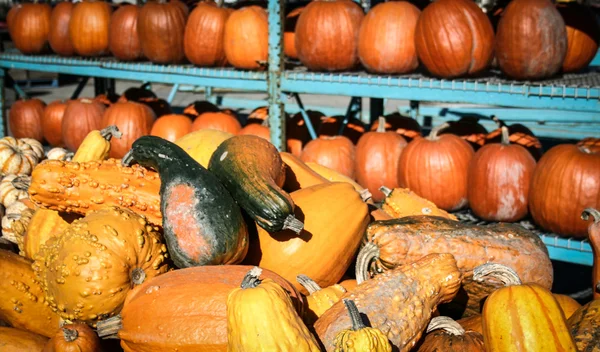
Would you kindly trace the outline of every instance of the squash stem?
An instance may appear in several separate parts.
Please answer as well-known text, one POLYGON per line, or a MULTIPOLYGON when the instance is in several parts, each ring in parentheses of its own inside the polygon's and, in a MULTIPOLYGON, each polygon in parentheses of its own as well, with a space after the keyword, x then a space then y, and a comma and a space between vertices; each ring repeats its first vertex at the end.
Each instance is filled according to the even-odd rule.
POLYGON ((75 341, 78 337, 78 332, 76 329, 62 328, 63 334, 65 341, 70 342, 71 342, 75 341))
POLYGON ((120 314, 104 320, 102 320, 97 322, 97 332, 98 336, 104 339, 118 339, 118 333, 122 328, 122 320, 120 314))
POLYGON ((502 126, 504 127, 501 127, 501 136, 502 134, 501 140, 501 144, 504 145, 510 145, 510 137, 508 129, 506 126, 502 126))
POLYGON ((306 275, 300 274, 296 278, 299 283, 310 293, 308 294, 312 294, 322 289, 316 282, 306 275))
POLYGON ((435 141, 439 139, 439 134, 441 131, 450 127, 449 123, 446 122, 442 124, 433 128, 428 136, 426 137, 428 140, 435 141))
POLYGON ((594 224, 599 224, 600 222, 600 211, 597 210, 593 208, 587 208, 582 212, 581 217, 584 221, 588 221, 590 216, 592 216, 594 224))
POLYGON ((502 128, 502 127, 506 126, 504 122, 497 117, 493 115, 492 120, 497 124, 498 128, 502 128))
POLYGON ((100 131, 101 136, 108 141, 110 141, 112 137, 119 139, 122 137, 122 134, 116 125, 110 125, 100 131))
POLYGON ((255 288, 262 282, 259 278, 262 273, 262 269, 258 267, 255 266, 245 275, 240 286, 242 289, 255 288))
POLYGON ((586 146, 579 146, 579 150, 587 154, 591 154, 592 153, 590 149, 586 146))
POLYGON ((380 116, 378 119, 378 126, 375 132, 382 133, 386 132, 386 126, 385 128, 386 122, 386 120, 384 116, 380 116))
POLYGON ((379 191, 380 191, 387 197, 389 197, 391 195, 392 191, 391 189, 385 186, 381 186, 379 189, 379 191))
POLYGON ((360 313, 356 305, 353 300, 347 299, 343 299, 343 302, 347 309, 352 323, 352 329, 353 331, 357 331, 365 328, 366 327, 361 318, 360 313))
POLYGON ((485 281, 487 277, 499 280, 506 286, 512 286, 521 285, 522 283, 517 273, 513 269, 508 267, 504 265, 493 263, 487 263, 476 267, 473 271, 473 280, 481 282, 485 281))
POLYGON ((372 242, 368 242, 359 252, 357 256, 356 267, 356 280, 358 285, 365 281, 369 279, 369 267, 372 261, 376 260, 380 256, 380 252, 379 248, 376 244, 372 242))
POLYGON ((131 274, 131 277, 132 281, 135 285, 139 285, 143 283, 145 281, 146 275, 145 271, 141 268, 134 268, 131 274))
POLYGON ((451 335, 460 336, 465 334, 465 329, 453 319, 449 317, 442 316, 438 316, 431 319, 431 320, 427 327, 426 333, 429 333, 433 331, 438 329, 442 329, 451 335))
POLYGON ((131 165, 134 160, 133 154, 133 150, 131 149, 124 155, 121 161, 121 165, 126 167, 131 166, 131 165))
POLYGON ((303 230, 304 224, 299 220, 294 217, 295 216, 291 214, 286 217, 282 229, 285 230, 291 230, 298 234, 303 230))
POLYGON ((360 195, 363 202, 365 202, 369 199, 372 198, 372 194, 370 193, 368 189, 363 189, 365 190, 360 191, 360 195))

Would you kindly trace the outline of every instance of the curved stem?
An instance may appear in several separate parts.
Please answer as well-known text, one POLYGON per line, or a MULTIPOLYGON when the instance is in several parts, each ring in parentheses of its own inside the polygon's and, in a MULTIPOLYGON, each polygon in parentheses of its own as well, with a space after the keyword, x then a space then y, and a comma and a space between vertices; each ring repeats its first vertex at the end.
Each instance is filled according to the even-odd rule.
POLYGON ((473 280, 476 281, 483 282, 488 277, 496 279, 502 282, 506 286, 510 286, 521 285, 522 283, 517 273, 512 269, 504 265, 493 263, 487 263, 476 267, 473 271, 473 280))
POLYGON ((360 191, 361 200, 364 202, 365 202, 369 199, 372 198, 372 194, 370 193, 368 189, 363 189, 365 190, 360 191))
POLYGON ((343 299, 343 302, 347 309, 352 323, 352 329, 353 331, 357 331, 365 328, 366 327, 361 318, 360 313, 356 305, 353 300, 347 299, 343 299))
POLYGON ((62 328, 63 334, 65 341, 70 342, 71 342, 75 341, 78 337, 78 332, 76 329, 62 328))
POLYGON ((110 338, 114 338, 118 339, 118 333, 122 328, 122 319, 120 314, 97 322, 97 332, 98 336, 104 339, 110 338))
POLYGON ((431 319, 431 320, 426 329, 426 333, 430 333, 430 332, 438 329, 442 329, 446 332, 452 335, 459 336, 465 334, 465 329, 458 323, 450 317, 443 316, 439 316, 431 319))
POLYGON ((381 186, 379 189, 379 191, 380 191, 387 197, 389 197, 391 195, 392 191, 391 189, 385 186, 381 186))
POLYGON ((316 282, 306 275, 300 274, 296 278, 299 283, 310 293, 308 294, 312 294, 322 289, 316 282))
POLYGON ((282 228, 284 230, 291 230, 298 234, 302 231, 304 225, 300 220, 296 219, 294 215, 291 214, 284 220, 284 224, 282 228))
POLYGON ((386 126, 385 128, 386 122, 386 120, 384 116, 380 116, 378 119, 378 126, 375 132, 382 133, 386 132, 386 126))
POLYGON ((131 275, 132 283, 136 285, 140 285, 141 284, 145 281, 146 275, 145 271, 141 268, 134 268, 132 271, 131 275))
POLYGON ((23 191, 27 191, 30 186, 31 182, 31 176, 27 176, 23 175, 25 176, 19 176, 15 178, 11 181, 12 186, 18 190, 23 191))
POLYGON ((582 212, 581 217, 584 221, 588 221, 590 216, 592 216, 594 224, 599 224, 600 222, 600 211, 597 210, 593 208, 587 208, 582 212))
POLYGON ((262 273, 262 269, 258 267, 255 266, 245 275, 240 286, 242 289, 255 288, 262 282, 259 278, 262 273))
POLYGON ((224 0, 217 0, 216 3, 217 7, 221 8, 223 5, 224 0))
POLYGON ((122 134, 116 125, 110 125, 100 131, 101 136, 108 141, 110 141, 112 137, 115 137, 119 139, 122 137, 122 134))
POLYGON ((501 129, 501 144, 506 145, 510 145, 510 137, 508 129, 506 126, 502 126, 501 129))
POLYGON ((442 124, 433 128, 430 133, 426 138, 429 140, 434 141, 439 139, 439 132, 450 127, 450 124, 446 122, 442 124))
POLYGON ((356 267, 355 266, 357 284, 360 284, 365 281, 369 279, 369 267, 372 261, 378 259, 380 254, 379 248, 376 244, 372 242, 367 242, 364 246, 359 252, 357 256, 356 267))
POLYGON ((268 127, 270 127, 269 122, 268 115, 263 121, 261 124, 261 126, 268 127))
POLYGON ((132 162, 134 161, 133 150, 134 149, 130 149, 123 157, 121 161, 121 165, 126 167, 131 166, 132 162))

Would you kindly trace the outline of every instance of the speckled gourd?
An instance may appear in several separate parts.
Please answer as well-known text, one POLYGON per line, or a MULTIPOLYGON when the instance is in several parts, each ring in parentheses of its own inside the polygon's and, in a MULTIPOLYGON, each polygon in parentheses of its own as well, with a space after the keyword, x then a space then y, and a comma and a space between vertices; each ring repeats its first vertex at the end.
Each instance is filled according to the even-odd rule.
POLYGON ((33 139, 25 138, 17 139, 13 137, 5 137, 0 140, 0 172, 6 174, 29 175, 44 155, 41 143, 33 139))

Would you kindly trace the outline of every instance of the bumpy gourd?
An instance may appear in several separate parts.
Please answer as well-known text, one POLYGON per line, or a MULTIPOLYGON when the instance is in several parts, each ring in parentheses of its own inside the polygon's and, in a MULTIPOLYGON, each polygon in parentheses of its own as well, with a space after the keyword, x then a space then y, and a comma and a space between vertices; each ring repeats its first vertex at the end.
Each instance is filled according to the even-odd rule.
POLYGON ((88 134, 79 146, 72 159, 73 162, 78 162, 101 161, 107 159, 109 155, 112 137, 121 138, 121 133, 115 124, 100 130, 94 130, 88 133, 88 134))
POLYGON ((99 320, 115 315, 121 310, 126 295, 132 287, 142 283, 145 278, 150 278, 167 271, 167 251, 157 228, 152 226, 142 217, 130 210, 116 207, 109 207, 96 211, 90 212, 86 217, 76 220, 64 230, 60 236, 53 237, 42 246, 33 266, 37 278, 42 284, 49 306, 65 320, 83 322, 93 325, 99 320))
POLYGON ((354 301, 347 299, 342 300, 347 309, 352 323, 352 328, 339 332, 335 339, 334 346, 334 352, 389 352, 393 351, 386 335, 376 328, 366 327, 354 302, 354 301))
POLYGON ((19 247, 22 255, 30 259, 34 259, 40 248, 49 239, 53 236, 60 235, 69 224, 61 217, 59 213, 53 210, 43 209, 37 209, 27 227, 27 231, 23 239, 22 243, 19 247))
POLYGON ((386 187, 381 187, 380 190, 385 195, 385 199, 381 209, 394 218, 399 218, 407 216, 422 215, 440 216, 452 220, 458 220, 455 216, 439 208, 432 202, 424 198, 420 197, 408 189, 404 188, 396 188, 392 190, 386 187))
POLYGON ((600 331, 600 300, 595 299, 580 308, 568 319, 567 324, 575 342, 578 351, 586 351, 597 352, 600 345, 600 338, 598 335, 598 331, 600 331))
POLYGON ((308 310, 305 318, 310 325, 315 322, 323 313, 340 300, 343 295, 347 292, 343 286, 336 284, 322 289, 318 284, 309 277, 305 275, 298 275, 297 280, 308 292, 307 300, 308 310))
POLYGON ((301 352, 312 351, 316 352, 320 351, 318 344, 294 309, 289 295, 281 286, 270 279, 259 280, 262 271, 259 267, 255 267, 249 271, 243 280, 240 287, 233 290, 229 295, 227 301, 228 341, 228 352, 292 351, 301 352))
POLYGON ((593 295, 594 299, 600 299, 600 212, 593 208, 587 208, 582 213, 582 219, 586 221, 592 220, 588 228, 588 233, 589 239, 594 255, 592 278, 593 295))

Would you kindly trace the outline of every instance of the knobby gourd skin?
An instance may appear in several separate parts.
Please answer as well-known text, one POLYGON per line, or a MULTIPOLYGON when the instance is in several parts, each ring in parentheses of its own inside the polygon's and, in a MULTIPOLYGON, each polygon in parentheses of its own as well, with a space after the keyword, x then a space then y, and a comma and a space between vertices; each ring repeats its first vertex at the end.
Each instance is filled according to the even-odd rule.
POLYGON ((352 328, 347 330, 342 330, 336 337, 334 342, 335 348, 334 352, 392 352, 391 346, 386 335, 378 329, 366 327, 362 321, 362 318, 354 302, 348 299, 344 299, 343 302, 348 310, 349 315, 352 323, 352 328))
POLYGON ((575 342, 578 351, 583 351, 596 352, 600 351, 600 338, 598 335, 598 331, 600 331, 600 300, 593 300, 579 309, 568 319, 567 324, 575 342))
MULTIPOLYGON (((424 331, 435 309, 439 303, 447 302, 453 299, 460 288, 462 276, 456 265, 456 261, 451 254, 430 254, 413 263, 386 272, 357 286, 354 290, 347 293, 343 298, 352 299, 360 312, 368 316, 372 327, 382 331, 399 352, 410 351, 415 345, 424 331)), ((339 332, 351 328, 351 321, 341 300, 335 304, 318 319, 314 326, 319 338, 328 351, 333 351, 335 338, 339 332)))
POLYGON ((398 188, 390 189, 386 187, 381 187, 380 190, 384 193, 385 197, 384 201, 382 205, 382 210, 394 218, 399 218, 407 216, 424 215, 438 216, 454 220, 458 220, 455 216, 439 208, 432 202, 424 198, 418 196, 418 195, 406 188, 398 188))
POLYGON ((40 248, 50 237, 60 235, 65 228, 69 225, 60 215, 59 213, 53 210, 39 208, 34 214, 28 226, 26 234, 23 239, 22 251, 24 256, 30 259, 34 259, 40 248))
POLYGON ((143 165, 157 169, 161 179, 161 211, 163 215, 163 234, 174 262, 179 268, 200 265, 234 264, 240 262, 246 255, 248 248, 248 232, 240 208, 215 176, 199 164, 181 148, 173 143, 159 137, 145 135, 134 142, 132 148, 123 159, 123 164, 129 164, 134 160, 143 165))

